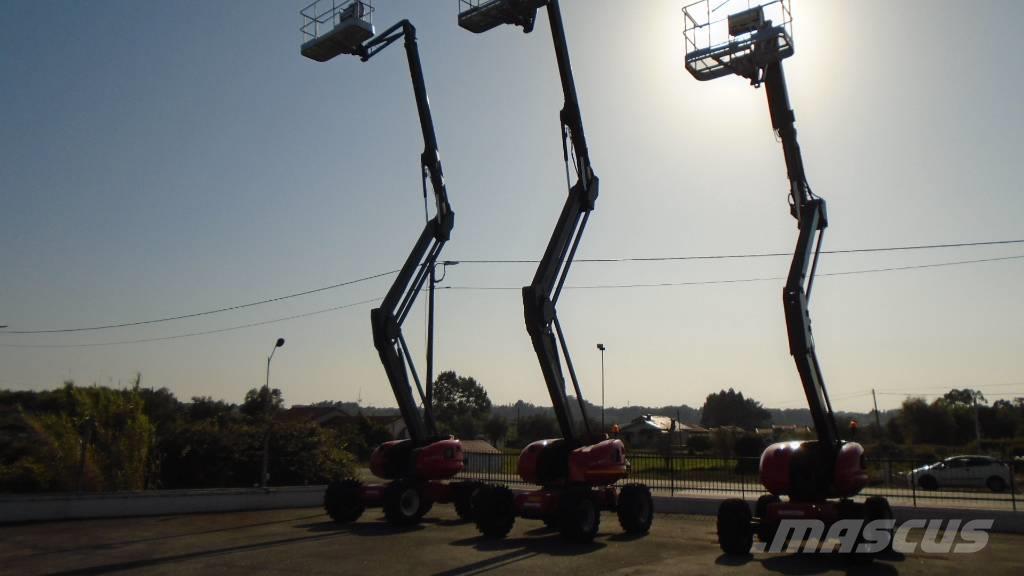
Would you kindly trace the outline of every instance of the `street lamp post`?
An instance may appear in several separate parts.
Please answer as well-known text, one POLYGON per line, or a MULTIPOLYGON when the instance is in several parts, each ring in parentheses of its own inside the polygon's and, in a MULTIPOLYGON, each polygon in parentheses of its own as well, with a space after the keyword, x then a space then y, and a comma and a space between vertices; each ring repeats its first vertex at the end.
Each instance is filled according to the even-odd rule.
POLYGON ((604 359, 604 353, 606 349, 605 345, 602 343, 598 343, 597 348, 601 353, 601 375, 602 397, 601 422, 602 434, 605 430, 605 382, 604 359))
POLYGON ((285 342, 284 338, 278 338, 267 360, 266 381, 264 391, 264 414, 267 419, 263 445, 261 480, 260 484, 261 488, 266 488, 267 484, 269 456, 270 418, 271 392, 269 385, 270 371, 270 366, 272 358, 277 349, 283 346, 285 342))

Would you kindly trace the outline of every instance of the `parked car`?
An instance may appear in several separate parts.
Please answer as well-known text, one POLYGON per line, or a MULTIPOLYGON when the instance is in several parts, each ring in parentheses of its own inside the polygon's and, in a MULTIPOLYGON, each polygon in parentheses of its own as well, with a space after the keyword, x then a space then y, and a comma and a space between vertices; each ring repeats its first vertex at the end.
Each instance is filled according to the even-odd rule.
POLYGON ((926 490, 933 490, 950 487, 985 487, 994 492, 1000 492, 1011 486, 1011 471, 1005 464, 990 457, 984 456, 967 455, 949 457, 942 461, 914 469, 907 477, 910 486, 926 490))

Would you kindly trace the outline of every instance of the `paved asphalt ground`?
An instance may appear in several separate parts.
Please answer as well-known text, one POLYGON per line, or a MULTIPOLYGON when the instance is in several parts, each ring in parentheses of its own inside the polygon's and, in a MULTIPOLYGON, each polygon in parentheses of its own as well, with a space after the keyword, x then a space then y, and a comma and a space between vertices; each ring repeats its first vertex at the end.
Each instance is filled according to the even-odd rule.
POLYGON ((601 533, 591 545, 568 545, 537 521, 519 520, 507 540, 482 541, 473 526, 458 522, 450 506, 438 505, 428 514, 422 527, 396 531, 385 524, 379 509, 367 511, 357 524, 336 526, 316 508, 31 524, 0 527, 0 574, 214 574, 218 576, 270 574, 384 574, 392 576, 411 574, 469 575, 626 574, 894 574, 919 575, 969 574, 983 569, 985 576, 1024 573, 1024 535, 992 534, 987 549, 974 555, 930 554, 895 555, 866 566, 851 566, 835 558, 806 555, 764 554, 737 559, 722 556, 716 542, 714 518, 658 514, 650 535, 636 539, 624 537, 613 514, 603 513, 601 533))

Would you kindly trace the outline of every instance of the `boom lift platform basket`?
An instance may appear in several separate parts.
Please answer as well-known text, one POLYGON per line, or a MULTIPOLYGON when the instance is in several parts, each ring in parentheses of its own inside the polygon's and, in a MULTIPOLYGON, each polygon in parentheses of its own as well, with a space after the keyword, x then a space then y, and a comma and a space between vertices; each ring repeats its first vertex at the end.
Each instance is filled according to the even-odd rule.
POLYGON ((696 79, 705 81, 733 74, 749 78, 768 63, 789 57, 794 53, 790 0, 774 0, 758 6, 749 0, 699 0, 684 7, 684 33, 686 54, 685 63, 687 69, 696 79))
POLYGON ((301 54, 306 57, 322 63, 340 54, 355 54, 359 46, 374 35, 372 20, 373 8, 371 0, 316 0, 299 11, 303 21, 300 30, 302 35, 301 54))

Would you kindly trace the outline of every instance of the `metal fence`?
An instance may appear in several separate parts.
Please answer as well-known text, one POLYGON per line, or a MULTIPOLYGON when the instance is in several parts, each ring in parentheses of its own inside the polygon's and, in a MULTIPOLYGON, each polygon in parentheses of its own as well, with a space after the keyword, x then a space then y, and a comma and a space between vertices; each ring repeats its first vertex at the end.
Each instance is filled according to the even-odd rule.
MULTIPOLYGON (((933 484, 923 480, 928 473, 914 470, 936 462, 905 459, 868 459, 867 464, 869 479, 868 486, 861 492, 862 496, 885 496, 895 505, 914 506, 946 506, 1018 511, 1017 491, 1019 483, 1011 463, 1001 463, 1005 468, 1005 484, 995 491, 985 484, 988 478, 968 471, 946 470, 944 476, 933 484)), ((759 480, 759 457, 722 457, 635 451, 629 453, 630 468, 628 477, 619 483, 640 482, 665 495, 739 496, 746 499, 754 499, 766 493, 759 480)), ((459 477, 515 486, 527 486, 517 474, 518 453, 474 454, 459 477)))

